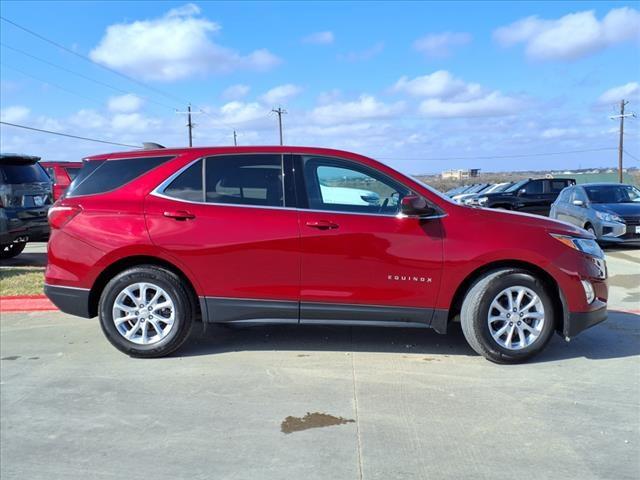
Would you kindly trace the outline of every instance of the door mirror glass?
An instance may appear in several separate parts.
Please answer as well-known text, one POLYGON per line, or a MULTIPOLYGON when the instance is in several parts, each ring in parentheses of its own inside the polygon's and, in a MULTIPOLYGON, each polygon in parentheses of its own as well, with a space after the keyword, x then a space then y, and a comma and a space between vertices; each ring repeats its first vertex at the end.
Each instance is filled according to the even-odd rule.
POLYGON ((584 207, 584 202, 581 200, 575 199, 577 200, 573 200, 573 205, 580 207, 584 207))
POLYGON ((414 217, 428 217, 437 214, 437 210, 433 207, 429 205, 425 198, 418 195, 409 194, 401 199, 401 213, 407 216, 414 217))
POLYGON ((518 195, 522 195, 526 194, 527 190, 524 188, 523 188, 518 191, 518 195))

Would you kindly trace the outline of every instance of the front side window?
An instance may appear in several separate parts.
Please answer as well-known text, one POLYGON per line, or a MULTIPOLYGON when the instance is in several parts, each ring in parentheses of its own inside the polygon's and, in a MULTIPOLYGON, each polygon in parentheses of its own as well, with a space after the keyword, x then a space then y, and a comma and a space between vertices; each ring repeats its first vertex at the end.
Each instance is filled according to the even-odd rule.
POLYGON ((399 212, 401 199, 410 191, 405 187, 379 173, 355 163, 342 160, 319 157, 303 157, 304 167, 304 175, 310 209, 361 213, 395 215, 399 212))

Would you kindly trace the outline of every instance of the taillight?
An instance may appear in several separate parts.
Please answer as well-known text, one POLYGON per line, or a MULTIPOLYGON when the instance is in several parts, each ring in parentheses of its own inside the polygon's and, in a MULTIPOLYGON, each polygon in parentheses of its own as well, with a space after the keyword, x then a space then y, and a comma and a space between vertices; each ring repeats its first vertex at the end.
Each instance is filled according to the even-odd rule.
POLYGON ((60 229, 70 221, 78 214, 82 211, 81 207, 77 206, 59 206, 55 205, 49 209, 48 214, 48 220, 51 227, 56 229, 60 229))

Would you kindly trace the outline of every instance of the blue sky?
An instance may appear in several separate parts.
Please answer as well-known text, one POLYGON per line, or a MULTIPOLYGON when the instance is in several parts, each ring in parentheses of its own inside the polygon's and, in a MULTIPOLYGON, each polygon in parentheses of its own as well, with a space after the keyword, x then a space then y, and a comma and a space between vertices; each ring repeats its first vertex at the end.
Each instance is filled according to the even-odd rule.
MULTIPOLYGON (((125 143, 154 141, 168 145, 184 145, 187 137, 183 117, 174 113, 191 101, 200 112, 196 117, 195 143, 201 145, 231 144, 235 128, 241 145, 277 143, 277 122, 270 110, 279 104, 289 112, 284 118, 286 143, 335 147, 370 155, 410 173, 428 173, 456 167, 475 167, 487 170, 511 170, 608 166, 615 163, 617 146, 616 123, 608 118, 620 96, 630 99, 627 109, 640 111, 640 15, 637 2, 467 2, 454 3, 208 2, 2 2, 2 16, 149 86, 144 87, 61 50, 3 21, 1 27, 1 107, 3 121, 125 143), (522 155, 567 152, 560 155, 526 157, 522 155), (57 65, 44 64, 25 53, 57 65)), ((22 151, 58 161, 119 148, 2 127, 2 151, 22 151)), ((627 121, 626 151, 640 159, 640 118, 627 121)), ((628 165, 640 166, 640 162, 628 157, 628 165)))

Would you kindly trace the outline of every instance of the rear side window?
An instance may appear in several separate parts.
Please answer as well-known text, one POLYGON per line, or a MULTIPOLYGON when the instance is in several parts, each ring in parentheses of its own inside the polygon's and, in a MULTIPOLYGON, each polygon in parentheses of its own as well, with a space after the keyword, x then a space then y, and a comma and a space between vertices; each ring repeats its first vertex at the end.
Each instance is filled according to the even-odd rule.
POLYGON ((561 193, 558 198, 558 202, 564 203, 568 203, 569 202, 573 192, 573 188, 565 188, 561 193))
POLYGON ((206 201, 212 203, 265 206, 279 207, 284 205, 282 165, 282 155, 264 155, 240 155, 211 157, 206 159, 205 173, 206 201))
POLYGON ((525 187, 525 190, 526 194, 539 194, 543 193, 543 185, 542 181, 531 181, 533 182, 529 182, 525 187))
POLYGON ((126 184, 152 169, 173 158, 169 156, 164 157, 148 157, 114 160, 88 161, 83 167, 70 185, 65 196, 70 197, 102 193, 114 190, 126 184))
POLYGON ((18 164, 5 164, 0 165, 0 179, 2 183, 11 184, 19 184, 39 182, 50 182, 51 180, 43 168, 38 163, 30 164, 26 163, 18 164))
POLYGON ((550 183, 550 190, 552 193, 556 193, 560 192, 565 188, 568 186, 568 182, 563 180, 552 180, 550 183))

